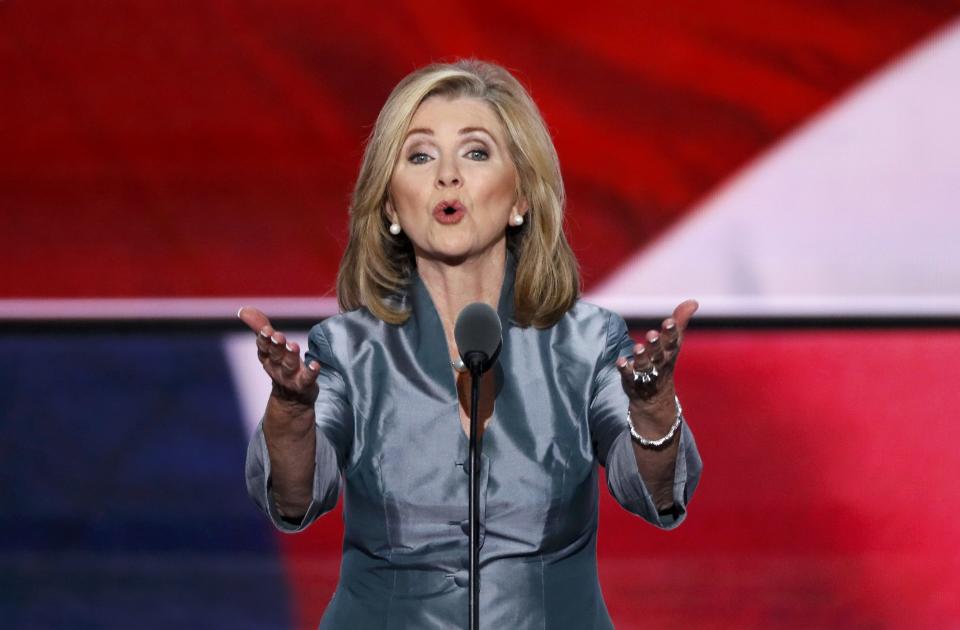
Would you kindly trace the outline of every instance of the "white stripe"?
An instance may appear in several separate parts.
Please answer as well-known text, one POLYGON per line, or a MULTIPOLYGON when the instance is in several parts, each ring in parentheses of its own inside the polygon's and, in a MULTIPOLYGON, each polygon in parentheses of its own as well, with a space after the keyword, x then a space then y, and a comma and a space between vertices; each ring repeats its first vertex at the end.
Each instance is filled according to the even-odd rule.
POLYGON ((157 320, 199 319, 229 319, 234 317, 241 306, 247 305, 254 306, 273 318, 300 318, 317 321, 339 312, 336 298, 324 297, 304 298, 228 297, 224 298, 109 298, 87 299, 12 299, 0 300, 0 320, 25 319, 56 320, 60 319, 81 320, 124 319, 157 320))
MULTIPOLYGON (((159 321, 233 319, 237 303, 257 306, 271 317, 318 321, 338 313, 336 301, 325 298, 311 299, 229 299, 226 308, 221 299, 199 299, 169 300, 122 300, 127 303, 118 308, 117 300, 0 300, 0 320, 70 321, 125 320, 159 321), (165 303, 158 309, 157 302, 165 303)), ((960 296, 922 296, 900 295, 878 296, 747 296, 703 294, 696 296, 701 306, 697 316, 726 317, 801 316, 960 317, 960 296)), ((692 296, 666 293, 648 297, 596 293, 586 297, 588 301, 630 317, 657 318, 666 317, 680 301, 692 296)))
POLYGON ((589 296, 591 301, 622 305, 621 314, 645 316, 655 304, 662 310, 682 296, 702 298, 705 314, 732 315, 803 314, 960 315, 960 136, 956 119, 960 108, 960 24, 960 19, 846 96, 746 169, 656 242, 627 263, 589 296))
MULTIPOLYGON (((906 296, 781 296, 747 297, 723 295, 701 295, 696 297, 701 305, 695 317, 737 318, 744 317, 900 317, 956 318, 960 315, 960 296, 936 296, 928 297, 906 296)), ((614 295, 591 295, 588 301, 629 317, 660 319, 666 317, 684 299, 691 296, 669 295, 646 298, 637 298, 614 295)))

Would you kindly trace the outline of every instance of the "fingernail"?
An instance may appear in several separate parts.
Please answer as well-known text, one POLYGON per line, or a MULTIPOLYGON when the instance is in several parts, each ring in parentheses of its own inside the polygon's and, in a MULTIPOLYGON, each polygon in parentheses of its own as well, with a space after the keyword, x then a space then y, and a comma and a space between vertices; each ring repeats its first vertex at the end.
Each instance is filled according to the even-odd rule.
POLYGON ((243 307, 240 307, 237 312, 236 316, 239 318, 240 316, 241 310, 242 312, 243 307))
POLYGON ((270 336, 264 331, 266 330, 265 328, 260 330, 260 336, 264 338, 268 338, 270 336))
POLYGON ((286 351, 288 351, 293 352, 293 348, 291 347, 289 343, 285 344, 286 351))
POLYGON ((278 345, 279 345, 279 342, 275 337, 271 336, 270 339, 273 344, 278 345))
POLYGON ((645 347, 641 346, 634 354, 638 356, 644 354, 646 350, 645 347))
POLYGON ((675 322, 671 321, 670 322, 666 324, 665 328, 668 330, 673 330, 675 327, 675 322))
POLYGON ((313 371, 317 371, 319 366, 316 362, 311 362, 308 366, 309 369, 313 371))
POLYGON ((650 339, 650 343, 656 344, 659 340, 659 336, 656 336, 650 339))

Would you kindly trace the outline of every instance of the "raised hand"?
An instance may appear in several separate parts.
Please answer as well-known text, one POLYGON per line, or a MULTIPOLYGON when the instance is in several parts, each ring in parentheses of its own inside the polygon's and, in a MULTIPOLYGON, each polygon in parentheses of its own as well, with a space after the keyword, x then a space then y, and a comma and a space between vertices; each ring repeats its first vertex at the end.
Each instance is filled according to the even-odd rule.
POLYGON ((674 370, 681 346, 684 332, 699 306, 695 300, 686 300, 676 307, 671 317, 664 319, 659 330, 649 330, 646 334, 643 342, 635 345, 633 359, 622 358, 618 360, 617 367, 620 372, 624 390, 630 398, 632 404, 657 403, 668 408, 668 417, 672 412, 675 392, 673 378, 674 370))
POLYGON ((265 314, 256 308, 245 306, 238 311, 238 317, 257 334, 256 341, 258 357, 265 371, 270 377, 273 383, 273 397, 284 401, 303 405, 312 409, 319 391, 316 380, 320 365, 315 360, 306 366, 300 355, 300 348, 295 342, 287 340, 283 333, 274 330, 265 314))

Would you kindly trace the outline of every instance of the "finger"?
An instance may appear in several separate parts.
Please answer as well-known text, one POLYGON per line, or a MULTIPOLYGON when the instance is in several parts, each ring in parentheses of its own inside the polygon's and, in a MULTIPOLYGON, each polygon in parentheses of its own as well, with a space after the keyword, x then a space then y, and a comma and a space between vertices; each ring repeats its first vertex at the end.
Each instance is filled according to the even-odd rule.
POLYGON ((690 320, 699 307, 699 303, 695 300, 689 299, 683 302, 676 307, 672 315, 681 334, 687 327, 690 320))
POLYGON ((669 355, 674 352, 679 348, 680 337, 680 333, 675 321, 672 317, 664 320, 661 327, 661 344, 665 352, 669 355))
POLYGON ((270 327, 270 321, 264 313, 254 307, 248 306, 243 306, 238 310, 237 315, 252 331, 259 332, 266 327, 270 327))
POLYGON ((627 357, 622 357, 617 360, 616 365, 617 369, 620 374, 623 388, 629 394, 635 390, 634 370, 638 369, 635 362, 631 362, 627 357))
POLYGON ((271 362, 279 366, 284 356, 285 351, 285 338, 283 334, 275 331, 270 335, 268 347, 267 351, 271 362))
POLYGON ((258 351, 258 356, 262 362, 268 358, 271 343, 270 338, 274 331, 269 325, 261 328, 256 337, 256 344, 258 351))
POLYGON ((633 349, 633 358, 631 367, 632 371, 642 371, 650 368, 652 364, 650 357, 650 353, 645 343, 637 343, 633 349))
POLYGON ((647 332, 645 337, 646 341, 646 350, 649 355, 650 362, 658 366, 664 362, 664 351, 661 342, 660 331, 651 330, 647 332))
POLYGON ((306 390, 315 383, 320 369, 320 364, 316 361, 310 361, 297 375, 297 385, 299 390, 306 390))
POLYGON ((284 373, 289 376, 295 374, 300 368, 302 364, 300 357, 298 345, 294 342, 286 342, 283 355, 281 359, 281 367, 284 373))

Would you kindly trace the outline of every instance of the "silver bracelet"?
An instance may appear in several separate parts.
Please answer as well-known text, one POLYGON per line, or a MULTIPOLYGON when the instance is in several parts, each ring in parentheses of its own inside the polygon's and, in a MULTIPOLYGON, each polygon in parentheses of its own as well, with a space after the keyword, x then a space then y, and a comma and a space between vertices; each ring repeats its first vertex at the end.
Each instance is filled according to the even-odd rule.
POLYGON ((649 448, 659 448, 663 446, 673 438, 682 421, 682 409, 677 396, 675 396, 676 415, 676 419, 667 434, 658 439, 650 440, 643 437, 637 432, 632 423, 629 405, 627 412, 627 422, 632 438, 642 446, 649 448))

